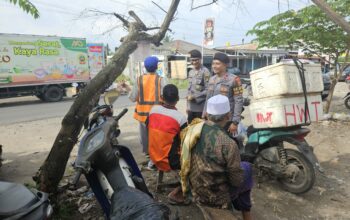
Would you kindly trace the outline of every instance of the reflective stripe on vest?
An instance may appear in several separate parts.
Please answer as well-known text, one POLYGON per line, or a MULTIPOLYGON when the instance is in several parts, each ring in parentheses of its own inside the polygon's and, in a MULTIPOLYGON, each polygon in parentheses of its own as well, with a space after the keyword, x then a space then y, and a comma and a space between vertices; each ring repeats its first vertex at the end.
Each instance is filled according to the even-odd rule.
POLYGON ((139 97, 138 98, 135 110, 134 117, 137 120, 141 122, 145 122, 151 109, 153 105, 160 104, 161 99, 160 95, 161 87, 161 77, 155 74, 150 74, 146 75, 143 75, 138 78, 139 97))

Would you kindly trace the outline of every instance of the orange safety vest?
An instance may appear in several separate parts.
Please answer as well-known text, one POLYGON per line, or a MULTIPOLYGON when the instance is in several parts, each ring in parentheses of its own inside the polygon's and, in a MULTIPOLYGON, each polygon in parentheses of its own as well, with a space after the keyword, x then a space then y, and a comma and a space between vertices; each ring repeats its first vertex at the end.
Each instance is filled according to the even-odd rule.
POLYGON ((155 74, 147 74, 145 75, 141 75, 138 79, 137 84, 138 82, 138 92, 139 90, 138 98, 134 114, 134 118, 139 121, 141 122, 145 122, 153 105, 156 105, 161 103, 161 78, 159 75, 155 74))

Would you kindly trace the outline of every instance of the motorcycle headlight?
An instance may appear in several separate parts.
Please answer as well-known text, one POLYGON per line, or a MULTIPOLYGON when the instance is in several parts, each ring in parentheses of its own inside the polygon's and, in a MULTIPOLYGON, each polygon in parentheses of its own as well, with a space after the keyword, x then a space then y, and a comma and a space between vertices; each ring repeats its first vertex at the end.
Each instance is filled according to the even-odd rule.
POLYGON ((102 130, 98 130, 97 132, 93 134, 91 138, 88 140, 86 149, 86 153, 88 153, 94 150, 101 145, 104 141, 104 131, 102 130))

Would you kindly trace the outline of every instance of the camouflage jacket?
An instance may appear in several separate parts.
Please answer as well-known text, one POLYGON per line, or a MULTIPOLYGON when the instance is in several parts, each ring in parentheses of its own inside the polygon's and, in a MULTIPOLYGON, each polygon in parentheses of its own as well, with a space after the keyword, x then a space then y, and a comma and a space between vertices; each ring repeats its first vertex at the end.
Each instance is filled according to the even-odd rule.
POLYGON ((205 205, 221 208, 228 208, 231 201, 230 193, 237 187, 239 187, 243 180, 243 171, 240 166, 240 156, 238 148, 235 142, 228 136, 226 132, 213 122, 207 121, 203 126, 200 139, 192 150, 191 163, 191 169, 189 175, 189 181, 191 190, 195 201, 205 205))
MULTIPOLYGON (((210 98, 216 95, 221 94, 227 96, 230 102, 231 113, 232 117, 232 121, 234 121, 238 123, 241 119, 241 115, 243 108, 243 90, 241 82, 239 77, 235 75, 228 73, 226 73, 223 77, 219 77, 216 75, 212 76, 209 81, 208 86, 208 91, 206 99, 206 101, 210 98)), ((205 115, 206 104, 205 106, 203 116, 205 115)))

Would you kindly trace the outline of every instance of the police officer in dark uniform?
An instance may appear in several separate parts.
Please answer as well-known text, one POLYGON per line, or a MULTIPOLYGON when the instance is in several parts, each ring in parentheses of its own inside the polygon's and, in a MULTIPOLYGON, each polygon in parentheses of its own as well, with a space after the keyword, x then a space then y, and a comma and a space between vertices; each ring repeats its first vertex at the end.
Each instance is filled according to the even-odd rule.
POLYGON ((189 73, 189 85, 187 98, 187 102, 188 124, 195 118, 201 118, 203 111, 206 98, 207 94, 207 90, 208 82, 210 77, 210 73, 208 69, 201 64, 202 54, 197 50, 193 50, 189 51, 191 62, 193 66, 189 73))
MULTIPOLYGON (((228 127, 228 131, 232 134, 236 134, 238 125, 241 119, 241 115, 243 108, 243 90, 241 82, 239 77, 233 74, 227 73, 227 67, 229 63, 229 59, 227 55, 223 53, 216 53, 213 58, 212 66, 213 72, 214 70, 215 75, 210 78, 208 85, 208 93, 206 98, 206 102, 210 98, 216 95, 220 94, 224 95, 228 97, 230 103, 231 117, 231 123, 228 127)), ((206 117, 206 112, 204 112, 202 117, 206 117)))

